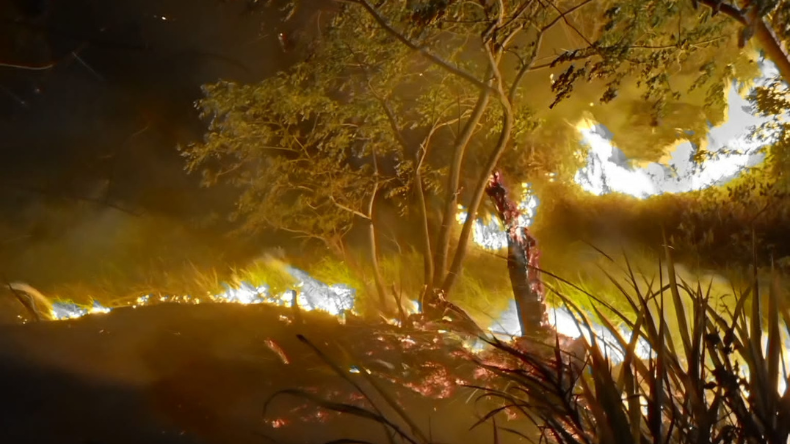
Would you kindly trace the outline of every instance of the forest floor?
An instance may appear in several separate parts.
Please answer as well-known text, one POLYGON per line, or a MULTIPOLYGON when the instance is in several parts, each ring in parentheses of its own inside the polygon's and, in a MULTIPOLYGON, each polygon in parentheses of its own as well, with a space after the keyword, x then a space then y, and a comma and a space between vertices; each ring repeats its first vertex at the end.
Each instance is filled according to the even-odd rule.
MULTIPOLYGON (((318 312, 303 312, 299 323, 291 310, 265 305, 209 304, 191 305, 163 304, 145 307, 117 309, 108 314, 92 315, 76 320, 1 326, 0 334, 0 442, 49 444, 262 443, 321 443, 343 438, 388 443, 381 424, 320 409, 301 399, 283 396, 273 400, 264 417, 264 404, 278 390, 300 388, 321 397, 360 405, 361 396, 297 336, 301 334, 326 353, 330 360, 354 372, 349 363, 364 365, 434 443, 490 443, 493 437, 490 423, 468 430, 489 408, 476 400, 481 392, 463 385, 481 383, 479 369, 459 338, 443 333, 401 329, 384 323, 372 324, 350 320, 342 325, 336 318, 318 312)), ((397 417, 368 385, 366 390, 391 419, 397 417)), ((515 435, 500 434, 500 443, 521 442, 515 435)))

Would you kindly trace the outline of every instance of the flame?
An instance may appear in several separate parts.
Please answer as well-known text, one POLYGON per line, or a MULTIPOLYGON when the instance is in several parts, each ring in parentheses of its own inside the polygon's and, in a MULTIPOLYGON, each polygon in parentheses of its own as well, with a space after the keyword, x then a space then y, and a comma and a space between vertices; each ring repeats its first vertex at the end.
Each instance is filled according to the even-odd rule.
MULTIPOLYGON (((476 219, 473 229, 473 240, 475 244, 489 250, 499 250, 507 247, 507 236, 504 228, 499 218, 494 215, 489 215, 487 223, 480 219, 476 219)), ((517 208, 522 212, 517 222, 517 226, 522 227, 528 227, 533 223, 539 203, 539 199, 534 194, 530 183, 521 183, 521 198, 517 208)), ((467 216, 467 212, 463 206, 459 205, 456 219, 459 224, 463 224, 466 220, 467 216)))
MULTIPOLYGON (((747 168, 763 161, 762 149, 774 139, 753 140, 749 135, 749 128, 764 124, 768 119, 753 115, 748 102, 731 85, 728 98, 728 116, 725 123, 709 131, 705 148, 710 155, 708 159, 694 160, 699 148, 686 141, 677 145, 666 163, 651 163, 645 167, 634 167, 611 142, 612 138, 603 126, 588 118, 582 119, 575 126, 582 138, 582 145, 588 146, 587 165, 576 172, 575 181, 583 189, 595 195, 617 192, 641 198, 667 193, 681 193, 723 184, 736 177, 747 168)), ((295 299, 304 311, 321 310, 340 317, 354 307, 355 289, 341 284, 328 285, 313 278, 307 272, 286 265, 286 269, 298 282, 297 288, 273 295, 268 285, 256 286, 243 281, 237 288, 225 284, 225 292, 208 296, 209 300, 219 303, 291 305, 295 299)), ((486 222, 476 218, 473 233, 474 242, 486 249, 497 250, 508 246, 504 228, 497 217, 491 215, 486 222)), ((51 317, 56 320, 73 319, 92 314, 107 313, 112 310, 94 301, 91 306, 85 307, 69 302, 54 302, 51 308, 51 317)), ((559 333, 572 338, 583 336, 589 341, 590 331, 580 330, 572 314, 565 308, 549 308, 549 321, 559 333)), ((453 383, 444 369, 439 369, 422 385, 411 387, 416 391, 441 397, 451 395, 453 383)), ((529 183, 522 183, 519 226, 529 227, 534 220, 539 202, 529 183)), ((494 335, 510 337, 521 335, 515 304, 512 300, 510 306, 490 330, 494 335)), ((201 299, 188 296, 159 296, 158 302, 200 304, 201 299)), ((592 334, 606 343, 614 344, 611 332, 594 323, 592 334)), ((485 350, 485 344, 479 341, 463 343, 465 350, 475 354, 485 350)), ((288 358, 276 343, 270 341, 265 344, 287 365, 288 358)), ((143 295, 128 305, 134 307, 152 304, 152 295, 143 295)), ((769 63, 763 65, 763 77, 755 81, 757 85, 764 84, 773 73, 769 63)), ((639 343, 637 355, 645 359, 651 352, 647 344, 639 343)), ((463 224, 469 215, 460 204, 456 221, 463 224)), ((411 301, 404 310, 412 313, 421 311, 418 302, 411 301)), ((407 349, 415 342, 407 337, 401 341, 407 349)), ((272 427, 281 427, 287 423, 280 419, 272 422, 272 427)), ((790 347, 790 339, 784 337, 785 346, 790 347)), ((359 368, 351 367, 350 372, 359 372, 359 368)), ((631 333, 623 329, 622 334, 627 337, 631 333)), ((618 361, 617 353, 612 353, 613 360, 618 361)))
MULTIPOLYGON (((576 173, 574 180, 582 189, 596 195, 601 195, 614 192, 630 195, 641 199, 660 194, 690 192, 724 184, 735 178, 746 169, 757 165, 764 160, 763 148, 774 142, 776 134, 767 134, 761 139, 751 138, 751 129, 768 122, 770 118, 755 115, 748 100, 740 94, 733 83, 728 92, 728 114, 724 124, 710 129, 705 147, 707 158, 700 161, 693 159, 702 147, 694 147, 689 140, 677 145, 666 163, 653 162, 644 167, 634 167, 611 142, 613 137, 604 126, 587 117, 576 123, 575 127, 582 137, 581 145, 587 147, 587 164, 576 173)), ((493 215, 488 216, 489 223, 480 218, 474 222, 473 242, 484 249, 497 250, 507 247, 507 239, 500 221, 493 215)), ((525 183, 519 208, 523 211, 524 219, 519 225, 529 227, 534 219, 539 201, 532 193, 530 185, 525 183)), ((760 60, 762 75, 753 83, 757 86, 764 86, 778 75, 778 69, 769 60, 760 60)), ((456 218, 459 223, 464 223, 468 215, 461 205, 456 218)), ((555 174, 551 172, 549 181, 554 181, 555 174)), ((576 155, 583 156, 583 151, 579 150, 576 155)), ((789 113, 779 118, 790 118, 789 113)))
MULTIPOLYGON (((751 138, 751 129, 768 122, 771 118, 756 115, 747 99, 741 95, 734 84, 729 87, 727 118, 721 126, 710 128, 704 147, 694 147, 690 141, 685 141, 676 146, 666 163, 653 162, 644 167, 634 167, 611 142, 612 137, 606 128, 589 118, 584 118, 575 125, 582 138, 582 144, 588 147, 587 165, 579 170, 575 176, 575 182, 588 192, 599 195, 615 192, 633 196, 640 199, 665 193, 679 193, 702 190, 709 187, 723 185, 750 167, 756 166, 764 160, 762 149, 776 140, 776 134, 767 134, 764 139, 751 138), (707 152, 707 158, 694 160, 702 148, 707 152)), ((762 76, 755 81, 755 85, 765 85, 777 72, 775 66, 769 62, 762 62, 762 76)))
POLYGON ((111 309, 103 306, 97 301, 93 301, 92 305, 88 307, 80 306, 72 302, 56 302, 52 304, 51 317, 54 320, 60 320, 75 319, 90 314, 110 313, 111 309))
MULTIPOLYGON (((295 294, 300 309, 307 311, 319 310, 327 312, 342 319, 345 312, 353 310, 356 291, 352 288, 343 284, 328 285, 311 277, 308 273, 294 267, 286 266, 287 272, 298 281, 296 285, 300 292, 290 289, 278 294, 272 294, 269 285, 256 286, 246 282, 241 282, 239 286, 235 287, 223 283, 226 290, 222 293, 215 295, 209 295, 209 299, 216 303, 233 303, 247 305, 264 303, 281 306, 290 307, 293 302, 295 294)), ((113 309, 103 306, 95 300, 91 306, 82 306, 72 302, 55 301, 51 306, 51 319, 56 320, 76 319, 91 314, 108 313, 113 309)), ((129 306, 134 308, 159 303, 171 303, 200 304, 202 300, 188 295, 176 296, 160 296, 156 299, 151 295, 143 295, 128 303, 119 306, 129 306)))

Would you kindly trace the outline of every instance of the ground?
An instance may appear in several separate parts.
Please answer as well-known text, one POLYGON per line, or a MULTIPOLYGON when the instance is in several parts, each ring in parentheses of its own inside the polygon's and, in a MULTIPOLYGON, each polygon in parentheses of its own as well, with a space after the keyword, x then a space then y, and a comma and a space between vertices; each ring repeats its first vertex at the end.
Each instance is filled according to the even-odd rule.
MULTIPOLYGON (((279 389, 313 386, 321 395, 330 394, 338 399, 353 399, 353 391, 295 336, 299 332, 340 362, 344 360, 332 345, 340 343, 357 356, 365 355, 362 361, 377 374, 376 365, 383 372, 406 374, 435 359, 462 373, 473 370, 472 361, 451 354, 452 345, 437 346, 427 354, 407 347, 381 354, 391 343, 404 340, 405 332, 382 329, 374 336, 370 325, 348 321, 345 326, 326 314, 303 313, 304 324, 293 322, 291 310, 261 305, 245 306, 231 304, 167 305, 121 309, 76 320, 0 326, 0 442, 49 444, 120 443, 319 443, 346 437, 385 443, 381 425, 352 418, 329 415, 329 421, 304 422, 297 417, 322 415, 314 408, 298 408, 296 414, 288 411, 302 404, 291 398, 279 398, 264 419, 262 412, 265 401, 279 389), (289 423, 279 428, 271 426, 284 417, 289 423)), ((435 441, 450 443, 491 442, 492 434, 490 424, 468 431, 485 406, 474 402, 477 394, 470 388, 456 387, 451 397, 436 400, 405 389, 395 393, 406 410, 435 441)), ((500 436, 500 442, 517 442, 513 436, 500 436)))

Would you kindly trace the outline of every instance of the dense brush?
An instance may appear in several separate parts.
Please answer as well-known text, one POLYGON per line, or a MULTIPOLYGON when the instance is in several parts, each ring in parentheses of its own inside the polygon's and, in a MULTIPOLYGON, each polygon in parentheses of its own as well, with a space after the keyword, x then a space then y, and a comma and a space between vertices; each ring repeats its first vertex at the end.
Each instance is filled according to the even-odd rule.
MULTIPOLYGON (((561 292, 554 293, 575 315, 579 327, 586 337, 589 356, 585 370, 571 386, 562 383, 562 375, 574 375, 573 369, 564 360, 553 360, 553 371, 533 356, 501 343, 493 344, 517 357, 522 371, 500 368, 494 370, 511 382, 507 391, 490 390, 483 396, 500 398, 505 407, 539 428, 540 432, 530 437, 543 442, 640 444, 645 443, 757 443, 786 444, 790 435, 790 392, 784 364, 784 339, 781 328, 790 333, 790 318, 787 307, 781 304, 777 279, 765 296, 760 294, 755 273, 753 283, 742 290, 734 289, 735 301, 729 308, 711 302, 710 287, 700 283, 693 285, 678 278, 668 251, 666 272, 653 281, 629 269, 623 282, 610 276, 631 308, 622 312, 606 301, 589 294, 592 310, 612 341, 605 341, 595 332, 586 312, 561 292), (638 342, 649 345, 647 356, 638 354, 638 342)), ((518 427, 507 430, 520 434, 518 427)))

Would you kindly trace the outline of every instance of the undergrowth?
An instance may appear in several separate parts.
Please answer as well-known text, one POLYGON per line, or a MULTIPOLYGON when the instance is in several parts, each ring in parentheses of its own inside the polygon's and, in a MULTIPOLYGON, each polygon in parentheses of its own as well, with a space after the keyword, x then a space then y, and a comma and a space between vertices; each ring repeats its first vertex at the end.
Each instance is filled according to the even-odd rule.
MULTIPOLYGON (((584 337, 585 360, 571 359, 557 337, 548 353, 526 348, 520 343, 488 338, 489 349, 477 356, 478 367, 497 376, 497 383, 469 385, 481 392, 477 400, 497 404, 478 418, 469 418, 470 427, 487 425, 493 429, 492 442, 498 443, 508 434, 532 442, 606 444, 666 443, 670 444, 757 443, 786 444, 790 435, 790 394, 785 343, 790 335, 790 310, 783 296, 785 290, 777 276, 764 292, 755 270, 748 285, 732 284, 731 303, 723 304, 713 298, 711 282, 688 281, 679 275, 667 249, 664 264, 659 263, 656 277, 636 271, 627 260, 624 272, 618 276, 602 273, 619 292, 624 304, 614 304, 570 282, 555 278, 564 285, 549 285, 549 290, 573 315, 579 331, 584 337), (581 294, 588 300, 584 309, 577 302, 581 294), (492 353, 509 357, 505 360, 491 360, 492 353), (603 326, 606 339, 599 334, 603 326), (571 297, 568 288, 578 293, 571 297)), ((333 403, 293 389, 288 394, 303 397, 325 409, 379 423, 387 431, 388 443, 435 444, 428 434, 377 385, 377 374, 364 368, 356 376, 340 370, 316 346, 300 338, 367 401, 364 405, 333 403), (386 414, 372 401, 372 394, 389 405, 391 414, 386 414)))

